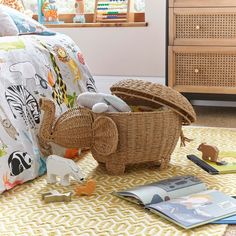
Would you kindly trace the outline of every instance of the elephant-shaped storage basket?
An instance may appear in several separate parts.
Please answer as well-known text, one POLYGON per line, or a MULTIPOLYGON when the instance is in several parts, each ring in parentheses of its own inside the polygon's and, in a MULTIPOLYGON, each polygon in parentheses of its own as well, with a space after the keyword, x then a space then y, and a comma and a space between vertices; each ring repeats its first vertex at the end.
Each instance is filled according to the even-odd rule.
POLYGON ((196 115, 192 106, 186 98, 176 91, 170 88, 155 83, 147 82, 140 80, 125 80, 119 82, 111 87, 112 93, 123 99, 130 105, 148 106, 154 108, 154 111, 144 112, 129 112, 94 114, 90 110, 78 108, 71 109, 64 113, 57 119, 55 119, 55 106, 52 101, 44 99, 40 100, 41 109, 44 110, 44 117, 39 132, 39 139, 41 146, 41 151, 45 154, 50 154, 51 147, 49 143, 55 143, 64 147, 71 148, 90 148, 93 156, 99 163, 105 163, 107 171, 111 174, 123 174, 126 166, 141 163, 148 163, 157 165, 163 168, 167 167, 172 153, 178 141, 179 137, 183 138, 182 133, 182 125, 188 125, 195 121, 196 115))

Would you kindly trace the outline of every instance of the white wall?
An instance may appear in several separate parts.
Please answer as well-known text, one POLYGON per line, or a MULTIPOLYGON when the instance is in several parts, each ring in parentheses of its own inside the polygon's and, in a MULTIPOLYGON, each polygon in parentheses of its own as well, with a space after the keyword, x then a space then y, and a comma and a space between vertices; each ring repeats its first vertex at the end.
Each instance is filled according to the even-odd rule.
POLYGON ((131 76, 146 76, 163 77, 165 70, 165 4, 166 0, 146 0, 146 20, 149 24, 148 27, 128 27, 86 28, 67 28, 55 29, 58 31, 69 35, 79 46, 83 52, 83 53, 93 75, 108 75, 131 76))

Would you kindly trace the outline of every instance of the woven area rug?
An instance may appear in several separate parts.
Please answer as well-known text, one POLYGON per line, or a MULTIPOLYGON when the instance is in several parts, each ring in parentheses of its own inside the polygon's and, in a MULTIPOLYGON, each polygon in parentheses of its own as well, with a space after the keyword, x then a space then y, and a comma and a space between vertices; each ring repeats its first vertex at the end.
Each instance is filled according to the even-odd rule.
POLYGON ((66 203, 52 203, 46 204, 41 201, 41 193, 54 189, 64 192, 73 191, 78 184, 72 181, 72 185, 68 187, 62 187, 58 184, 54 185, 47 185, 45 176, 39 178, 35 180, 14 188, 0 196, 0 236, 23 235, 80 235, 84 236, 89 235, 100 235, 104 236, 119 235, 158 235, 162 236, 166 235, 195 236, 212 235, 224 235, 227 225, 214 225, 210 224, 190 230, 185 230, 161 218, 154 214, 144 210, 139 206, 111 195, 111 192, 122 189, 159 180, 177 175, 181 175, 192 174, 197 176, 205 182, 209 188, 220 190, 230 195, 236 195, 236 174, 232 174, 213 176, 205 172, 188 160, 185 155, 193 153, 198 154, 197 147, 203 141, 216 145, 223 151, 229 151, 236 150, 236 130, 224 129, 186 127, 184 130, 186 136, 195 140, 183 148, 177 146, 175 152, 173 153, 169 169, 161 171, 154 167, 148 168, 144 166, 129 168, 124 176, 111 176, 107 175, 103 166, 97 166, 97 163, 90 154, 85 155, 78 163, 85 172, 87 176, 94 178, 97 182, 97 188, 95 194, 90 197, 81 197, 73 196, 72 202, 66 203))

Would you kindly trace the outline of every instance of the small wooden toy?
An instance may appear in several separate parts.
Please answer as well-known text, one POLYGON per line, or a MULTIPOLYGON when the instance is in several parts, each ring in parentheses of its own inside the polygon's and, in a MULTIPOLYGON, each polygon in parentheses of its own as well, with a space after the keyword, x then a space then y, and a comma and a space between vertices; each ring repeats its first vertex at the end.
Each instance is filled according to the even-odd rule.
POLYGON ((91 196, 94 192, 96 188, 96 181, 92 179, 90 179, 90 181, 89 179, 85 185, 76 187, 75 191, 76 193, 76 195, 83 196, 81 195, 91 196))
POLYGON ((84 179, 80 169, 73 160, 64 158, 56 155, 49 155, 46 161, 47 169, 47 182, 50 183, 56 183, 57 181, 56 177, 59 176, 61 185, 66 186, 70 185, 69 179, 70 175, 76 179, 78 181, 83 181, 84 179))
POLYGON ((59 192, 55 190, 52 190, 48 192, 42 194, 42 199, 45 203, 58 202, 70 202, 71 200, 72 192, 64 193, 59 193, 59 192))
POLYGON ((56 0, 42 0, 42 12, 44 16, 45 22, 56 22, 60 21, 58 19, 58 10, 56 4, 56 0))
POLYGON ((76 23, 85 23, 84 8, 84 0, 75 0, 75 10, 76 14, 74 18, 73 17, 73 22, 76 23))
POLYGON ((133 7, 134 5, 133 0, 95 0, 95 5, 94 22, 128 22, 133 20, 132 14, 129 13, 133 12, 133 7))
POLYGON ((218 157, 219 153, 219 151, 217 147, 212 145, 209 145, 205 143, 203 143, 199 145, 198 150, 202 152, 202 159, 208 161, 217 162, 218 157))

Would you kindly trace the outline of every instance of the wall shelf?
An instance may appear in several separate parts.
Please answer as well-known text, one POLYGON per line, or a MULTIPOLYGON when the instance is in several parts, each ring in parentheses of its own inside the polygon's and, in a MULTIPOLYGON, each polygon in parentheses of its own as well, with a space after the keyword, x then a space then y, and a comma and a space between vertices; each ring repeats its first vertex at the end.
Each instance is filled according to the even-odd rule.
POLYGON ((69 28, 92 27, 144 27, 148 26, 148 23, 146 22, 124 22, 120 23, 72 23, 54 24, 45 24, 46 27, 51 28, 69 28))

